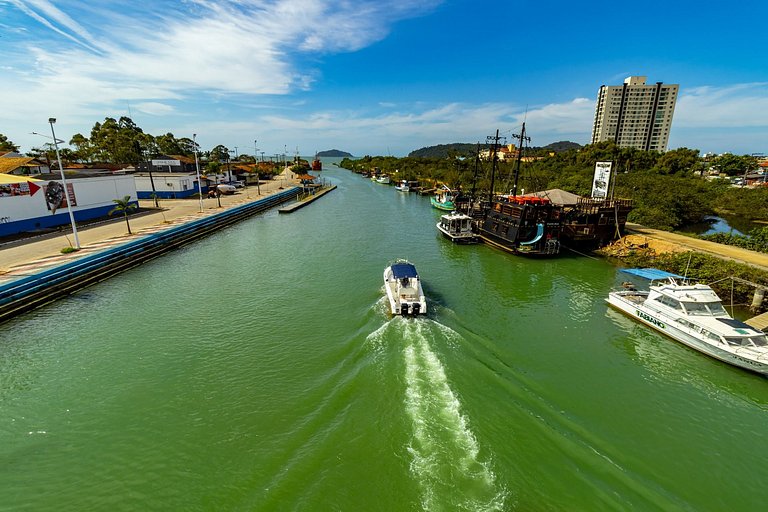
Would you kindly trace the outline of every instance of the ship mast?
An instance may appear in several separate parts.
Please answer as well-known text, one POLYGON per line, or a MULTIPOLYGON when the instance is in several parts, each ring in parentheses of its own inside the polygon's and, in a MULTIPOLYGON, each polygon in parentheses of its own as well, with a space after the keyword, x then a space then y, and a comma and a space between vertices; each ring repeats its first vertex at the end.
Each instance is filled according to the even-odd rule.
POLYGON ((489 194, 489 201, 493 202, 494 196, 495 175, 497 160, 497 151, 499 143, 499 140, 503 138, 499 136, 499 131, 497 128, 495 136, 487 136, 487 142, 492 142, 491 150, 492 170, 490 187, 489 194))
POLYGON ((521 131, 520 135, 512 134, 513 137, 520 140, 520 144, 517 152, 516 165, 514 175, 514 183, 512 191, 512 196, 516 198, 517 192, 519 175, 521 162, 522 153, 522 149, 525 142, 530 142, 530 137, 525 136, 525 122, 523 122, 521 131))

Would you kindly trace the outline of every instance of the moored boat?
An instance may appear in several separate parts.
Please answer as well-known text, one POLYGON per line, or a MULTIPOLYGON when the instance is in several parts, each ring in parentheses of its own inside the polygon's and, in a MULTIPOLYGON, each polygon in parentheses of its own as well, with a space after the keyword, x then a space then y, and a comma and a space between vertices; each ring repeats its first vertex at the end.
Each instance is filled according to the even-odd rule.
POLYGON ((397 190, 403 192, 409 192, 410 188, 409 184, 407 180, 403 180, 393 187, 397 190))
POLYGON ((561 208, 551 203, 548 199, 529 196, 498 196, 485 206, 483 217, 477 220, 477 231, 480 238, 488 244, 511 253, 532 256, 554 256, 560 253, 560 230, 561 208))
POLYGON ((426 301, 419 276, 414 265, 406 260, 398 260, 386 268, 383 275, 385 288, 390 307, 391 315, 413 315, 426 314, 427 310, 426 301))
POLYGON ((388 184, 392 181, 391 180, 389 176, 385 174, 381 174, 383 175, 378 175, 375 179, 376 183, 388 184))
POLYGON ((476 243, 478 239, 472 228, 473 221, 472 217, 463 213, 453 212, 448 214, 442 215, 440 220, 436 225, 437 229, 453 242, 465 244, 476 243))
POLYGON ((642 269, 623 269, 625 273, 646 279, 650 282, 648 291, 637 290, 631 283, 625 283, 625 289, 609 292, 607 300, 608 304, 621 312, 687 346, 712 357, 741 368, 768 375, 768 339, 764 333, 730 316, 722 305, 721 300, 710 286, 703 284, 692 284, 684 277, 657 269, 646 268, 642 269))
POLYGON ((447 187, 443 186, 430 198, 431 205, 438 209, 446 211, 451 211, 455 209, 454 198, 455 195, 453 191, 447 187))

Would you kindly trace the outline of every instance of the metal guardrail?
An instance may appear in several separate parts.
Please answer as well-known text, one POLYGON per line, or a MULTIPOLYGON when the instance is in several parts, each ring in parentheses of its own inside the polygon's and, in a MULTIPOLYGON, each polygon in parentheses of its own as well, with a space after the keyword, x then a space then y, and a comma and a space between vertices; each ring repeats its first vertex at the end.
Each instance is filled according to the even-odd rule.
POLYGON ((136 240, 18 279, 0 286, 0 323, 20 314, 39 307, 95 283, 161 255, 169 251, 211 234, 219 229, 289 200, 296 195, 297 186, 261 200, 234 207, 213 215, 148 235, 136 240))

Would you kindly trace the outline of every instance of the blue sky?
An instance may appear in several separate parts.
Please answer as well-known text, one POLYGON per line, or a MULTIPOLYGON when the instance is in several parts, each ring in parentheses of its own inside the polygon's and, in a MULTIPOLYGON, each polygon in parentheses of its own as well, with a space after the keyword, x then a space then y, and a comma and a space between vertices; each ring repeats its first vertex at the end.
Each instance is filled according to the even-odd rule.
POLYGON ((204 150, 222 144, 253 155, 255 144, 266 156, 298 150, 303 155, 334 148, 360 156, 366 154, 403 156, 416 148, 443 143, 483 141, 498 128, 505 136, 518 132, 523 119, 535 147, 562 140, 588 143, 599 85, 619 85, 627 75, 646 75, 649 81, 681 84, 669 148, 688 147, 707 152, 768 153, 768 2, 751 0, 730 3, 686 0, 642 5, 641 12, 627 11, 624 2, 505 1, 497 0, 182 0, 0 0, 0 131, 26 151, 47 141, 29 132, 49 133, 47 119, 57 117, 56 136, 68 140, 77 132, 88 136, 95 122, 128 114, 145 132, 196 138, 204 150))

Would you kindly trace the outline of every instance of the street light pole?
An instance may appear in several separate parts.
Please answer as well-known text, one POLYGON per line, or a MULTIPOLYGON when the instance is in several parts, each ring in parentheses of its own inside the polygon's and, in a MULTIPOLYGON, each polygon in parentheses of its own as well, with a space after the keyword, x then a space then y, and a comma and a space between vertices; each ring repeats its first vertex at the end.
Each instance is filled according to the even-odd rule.
POLYGON ((48 122, 50 123, 58 163, 62 182, 64 188, 68 212, 72 228, 76 249, 80 249, 81 248, 77 231, 76 224, 73 213, 65 176, 59 153, 58 140, 55 135, 54 126, 56 119, 54 118, 49 118, 48 122))
POLYGON ((196 140, 196 134, 193 134, 193 143, 195 159, 196 170, 196 174, 198 185, 199 200, 200 206, 200 211, 202 212, 204 211, 202 194, 202 185, 200 175, 199 163, 198 156, 196 140))

